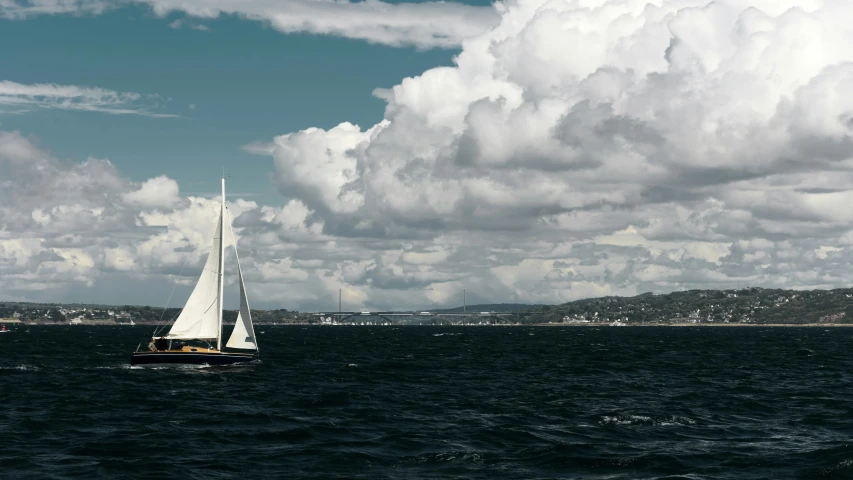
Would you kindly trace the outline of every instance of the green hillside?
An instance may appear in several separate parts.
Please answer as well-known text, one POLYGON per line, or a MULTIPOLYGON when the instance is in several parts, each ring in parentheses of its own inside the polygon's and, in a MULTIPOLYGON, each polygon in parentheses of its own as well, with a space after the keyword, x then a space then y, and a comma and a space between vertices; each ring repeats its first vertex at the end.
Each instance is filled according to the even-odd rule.
POLYGON ((853 289, 818 290, 802 291, 776 289, 746 288, 733 290, 694 290, 661 294, 648 293, 632 297, 608 297, 580 300, 559 305, 539 307, 521 314, 520 322, 527 323, 611 323, 617 321, 630 324, 679 323, 747 323, 758 324, 853 323, 853 289))

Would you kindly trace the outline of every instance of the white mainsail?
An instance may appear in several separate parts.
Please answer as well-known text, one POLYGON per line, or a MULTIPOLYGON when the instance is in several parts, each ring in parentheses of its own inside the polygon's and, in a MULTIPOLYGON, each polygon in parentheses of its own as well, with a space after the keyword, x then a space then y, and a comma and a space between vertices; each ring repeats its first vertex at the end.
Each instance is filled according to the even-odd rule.
POLYGON ((221 312, 220 291, 220 277, 222 265, 221 251, 223 215, 225 211, 221 211, 214 235, 212 247, 204 268, 194 289, 182 311, 167 335, 168 339, 185 339, 216 340, 220 339, 220 316, 221 312))
POLYGON ((236 240, 230 220, 229 227, 234 246, 235 256, 237 265, 240 297, 240 310, 233 331, 226 345, 226 348, 259 350, 256 341, 247 297, 238 255, 236 245, 236 240))

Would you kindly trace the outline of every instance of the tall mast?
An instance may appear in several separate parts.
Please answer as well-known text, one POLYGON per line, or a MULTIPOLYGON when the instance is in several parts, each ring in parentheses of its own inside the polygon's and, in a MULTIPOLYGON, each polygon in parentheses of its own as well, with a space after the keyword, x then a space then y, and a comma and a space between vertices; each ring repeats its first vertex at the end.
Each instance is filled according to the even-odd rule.
POLYGON ((224 264, 224 227, 225 205, 225 180, 223 175, 221 182, 221 208, 220 223, 219 227, 220 231, 220 238, 218 287, 219 288, 218 301, 218 318, 217 341, 217 350, 221 351, 221 342, 222 332, 223 314, 224 264))

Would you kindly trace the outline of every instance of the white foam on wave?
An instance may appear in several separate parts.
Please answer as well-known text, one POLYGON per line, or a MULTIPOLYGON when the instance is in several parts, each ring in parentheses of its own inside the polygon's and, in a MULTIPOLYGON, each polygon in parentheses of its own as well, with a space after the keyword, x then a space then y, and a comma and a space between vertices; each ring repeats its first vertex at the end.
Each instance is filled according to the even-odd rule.
POLYGON ((850 469, 853 465, 853 460, 850 459, 846 459, 839 462, 833 466, 824 470, 822 474, 826 476, 833 476, 838 475, 842 471, 850 469))
POLYGON ((37 371, 41 369, 35 365, 23 364, 22 365, 12 366, 0 366, 0 371, 37 371))
POLYGON ((603 416, 598 425, 621 425, 644 426, 663 426, 661 427, 695 425, 696 421, 687 417, 673 415, 657 417, 652 417, 644 415, 627 415, 619 414, 617 415, 603 416))
POLYGON ((184 370, 191 370, 191 371, 209 368, 212 366, 208 365, 204 365, 168 364, 160 364, 156 365, 130 365, 119 367, 99 367, 102 368, 125 368, 133 370, 150 370, 154 371, 159 370, 173 370, 177 371, 184 370))
POLYGON ((117 365, 113 365, 101 366, 91 367, 92 369, 99 370, 117 370, 144 369, 144 367, 135 365, 125 364, 119 364, 117 365))
POLYGON ((227 365, 217 365, 203 364, 199 365, 191 364, 157 364, 129 366, 121 367, 122 368, 130 368, 136 370, 162 370, 185 371, 189 373, 213 369, 212 372, 219 371, 223 369, 234 368, 244 368, 260 364, 263 362, 259 359, 257 359, 252 361, 243 363, 238 363, 227 365))
POLYGON ((615 415, 613 416, 603 416, 599 424, 604 425, 632 425, 651 424, 652 421, 651 417, 638 415, 615 415))
POLYGON ((22 364, 17 366, 9 367, 0 367, 0 369, 5 370, 29 371, 37 371, 41 369, 37 366, 28 364, 22 364))
POLYGON ((415 462, 420 464, 435 463, 460 463, 483 464, 483 458, 481 454, 477 452, 457 451, 450 451, 448 452, 443 452, 420 455, 411 459, 415 462))
POLYGON ((661 426, 691 425, 695 425, 697 422, 691 418, 680 416, 671 416, 658 420, 657 424, 661 426))

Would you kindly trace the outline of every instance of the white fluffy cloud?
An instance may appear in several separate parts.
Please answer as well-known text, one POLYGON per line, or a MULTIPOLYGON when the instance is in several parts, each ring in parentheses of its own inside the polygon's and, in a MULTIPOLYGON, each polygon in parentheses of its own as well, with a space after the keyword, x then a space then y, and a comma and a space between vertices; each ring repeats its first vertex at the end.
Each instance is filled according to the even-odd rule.
POLYGON ((465 41, 454 67, 435 68, 376 94, 388 102, 384 121, 364 131, 346 123, 329 130, 312 129, 284 135, 257 152, 273 155, 282 192, 301 200, 325 222, 324 232, 352 238, 382 238, 455 252, 431 267, 448 279, 408 273, 403 260, 380 254, 347 279, 369 290, 378 284, 441 290, 444 285, 476 285, 490 299, 557 301, 600 294, 746 285, 818 287, 849 284, 850 202, 853 198, 853 102, 848 94, 853 85, 852 4, 841 0, 597 0, 515 0, 496 5, 502 19, 497 27, 465 41))
MULTIPOLYGON (((137 185, 124 178, 108 160, 90 159, 80 163, 61 161, 51 156, 32 139, 15 132, 0 131, 0 288, 4 298, 47 301, 92 301, 110 303, 134 302, 161 305, 167 298, 162 291, 168 292, 176 282, 186 288, 192 285, 209 250, 219 203, 219 198, 180 197, 177 182, 165 176, 152 178, 137 185)), ((240 242, 247 279, 253 286, 262 283, 279 288, 286 284, 303 281, 315 273, 287 260, 302 242, 323 242, 322 224, 309 220, 311 212, 301 202, 294 200, 283 208, 265 207, 239 199, 228 199, 229 215, 235 219, 235 235, 240 242), (277 271, 276 265, 289 267, 277 271), (293 243, 284 244, 289 237, 293 243)), ((233 238, 227 233, 226 238, 231 245, 233 238)), ((233 261, 228 266, 233 275, 233 261)))
MULTIPOLYGON (((0 84, 0 112, 22 113, 37 109, 57 109, 98 112, 116 115, 139 115, 155 117, 172 117, 175 115, 152 112, 162 103, 157 95, 143 95, 131 92, 118 92, 104 88, 49 84, 24 84, 3 80, 0 84)), ((0 0, 0 8, 2 8, 2 0, 0 0)))
MULTIPOLYGON (((0 288, 4 299, 43 301, 164 304, 174 284, 179 286, 171 306, 178 306, 188 294, 209 251, 219 204, 217 197, 180 197, 178 183, 163 175, 135 184, 125 179, 107 159, 90 159, 81 162, 59 161, 38 145, 35 139, 13 132, 0 131, 0 288)), ((265 206, 237 198, 228 198, 228 210, 234 226, 234 236, 226 232, 228 245, 238 242, 248 288, 257 307, 312 309, 328 307, 340 286, 371 274, 377 262, 362 259, 387 248, 383 240, 344 242, 324 233, 324 223, 302 200, 292 199, 282 207, 265 206)), ((372 290, 353 285, 347 287, 349 303, 355 298, 377 307, 372 290)), ((231 306, 236 302, 235 265, 231 257, 227 263, 230 294, 225 303, 231 306)), ((414 255, 406 261, 412 264, 427 264, 440 258, 431 250, 423 260, 414 255)), ((421 275, 417 268, 408 270, 413 279, 421 275)))
MULTIPOLYGON (((388 102, 384 120, 366 129, 344 122, 332 129, 305 129, 246 149, 273 157, 278 186, 289 202, 281 208, 234 200, 230 205, 251 293, 263 300, 252 305, 307 309, 334 308, 338 288, 344 288, 344 308, 414 308, 460 303, 464 287, 470 302, 557 302, 590 296, 743 285, 818 288, 853 284, 853 229, 848 212, 853 195, 853 102, 848 94, 853 83, 851 3, 839 0, 516 0, 497 5, 499 24, 466 40, 454 66, 433 69, 375 94, 388 102)), ((21 134, 0 134, 0 170, 0 213, 0 283, 17 296, 47 295, 72 281, 84 285, 130 278, 166 284, 163 279, 193 279, 180 265, 198 268, 207 246, 217 200, 180 196, 177 185, 164 177, 133 186, 104 159, 72 164, 58 162, 21 134), (159 205, 139 199, 169 199, 159 205)), ((215 15, 221 8, 193 15, 215 15)))
MULTIPOLYGON (((354 1, 342 0, 135 0, 135 3, 150 5, 156 14, 163 16, 178 11, 195 18, 213 19, 225 14, 265 23, 284 33, 297 33, 304 32, 364 40, 374 43, 396 46, 412 45, 423 48, 442 47, 458 47, 464 39, 477 35, 494 25, 498 19, 497 12, 489 7, 478 7, 452 2, 387 3, 379 0, 354 1)), ((127 4, 119 0, 0 0, 0 18, 20 19, 49 14, 96 14, 127 4)), ((206 26, 178 19, 170 24, 174 29, 185 25, 198 30, 208 30, 206 26)))
POLYGON ((146 180, 139 189, 124 194, 123 197, 126 202, 144 207, 155 208, 168 208, 173 206, 180 202, 179 189, 177 182, 163 175, 146 180))

